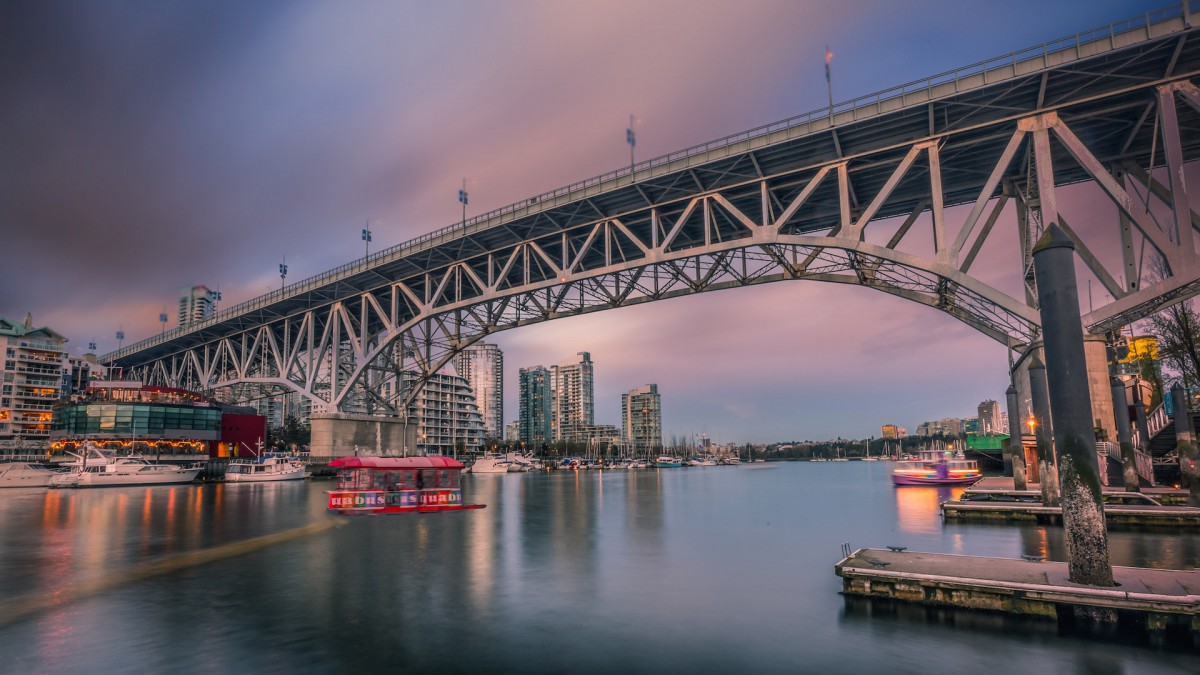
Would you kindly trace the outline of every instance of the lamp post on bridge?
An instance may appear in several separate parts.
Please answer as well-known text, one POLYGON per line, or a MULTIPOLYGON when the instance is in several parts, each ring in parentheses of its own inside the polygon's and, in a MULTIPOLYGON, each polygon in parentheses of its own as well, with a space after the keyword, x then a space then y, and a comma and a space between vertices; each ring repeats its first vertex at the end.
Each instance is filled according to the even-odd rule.
POLYGON ((288 270, 286 263, 286 255, 279 266, 279 271, 281 278, 281 292, 286 284, 286 277, 288 270))
POLYGON ((627 128, 626 141, 630 148, 630 174, 631 182, 633 181, 634 171, 634 152, 636 144, 636 134, 634 129, 635 121, 635 116, 630 113, 629 120, 629 125, 627 128))
POLYGON ((463 228, 465 229, 465 220, 466 218, 465 213, 469 200, 469 196, 467 190, 467 178, 462 178, 462 187, 458 192, 458 200, 462 206, 462 219, 461 223, 463 228))
POLYGON ((368 220, 365 227, 362 229, 361 238, 365 246, 364 259, 369 258, 369 246, 372 241, 372 232, 370 228, 370 221, 368 220))

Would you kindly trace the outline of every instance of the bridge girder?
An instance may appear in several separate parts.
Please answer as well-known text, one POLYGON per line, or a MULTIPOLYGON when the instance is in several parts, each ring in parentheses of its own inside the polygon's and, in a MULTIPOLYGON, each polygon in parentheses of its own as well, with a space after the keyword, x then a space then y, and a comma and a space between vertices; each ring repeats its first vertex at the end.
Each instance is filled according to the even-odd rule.
MULTIPOLYGON (((1016 200, 1023 257, 1038 235, 1037 222, 1019 215, 1035 209, 1043 223, 1060 222, 1075 240, 1081 261, 1114 299, 1083 316, 1090 331, 1104 333, 1200 292, 1200 276, 1192 234, 1200 221, 1189 205, 1182 165, 1200 154, 1200 92, 1190 80, 1197 72, 1174 73, 1190 32, 1112 59, 1125 68, 1152 53, 1171 60, 1164 70, 1106 90, 1095 87, 1104 74, 1076 72, 1075 96, 1047 95, 1048 72, 1014 80, 994 96, 1015 96, 1038 80, 1036 105, 1024 113, 1003 105, 968 111, 939 127, 930 103, 928 133, 884 144, 835 126, 829 131, 836 157, 816 151, 820 136, 805 140, 781 163, 776 146, 746 147, 706 166, 691 166, 666 176, 629 175, 620 199, 584 198, 535 212, 518 223, 463 232, 456 246, 437 246, 365 262, 362 273, 316 289, 298 302, 267 304, 242 323, 218 323, 119 357, 143 381, 197 389, 255 386, 296 391, 311 399, 317 408, 400 415, 417 390, 401 391, 402 371, 418 372, 418 385, 462 349, 492 333, 548 320, 709 291, 787 280, 811 280, 867 286, 941 310, 1015 350, 1036 339, 1039 321, 1029 296, 1017 299, 969 273, 984 245, 994 237, 1007 202, 1016 200), (1094 252, 1104 243, 1094 231, 1073 229, 1058 208, 1057 190, 1063 183, 1090 181, 1117 207, 1122 255, 1120 268, 1110 270, 1094 252), (933 251, 906 251, 917 228, 929 227, 933 251), (886 220, 904 218, 885 244, 868 242, 886 220), (953 205, 971 205, 964 219, 948 223, 953 205), (1167 180, 1160 184, 1152 169, 1166 168, 1167 180), (1150 274, 1155 257, 1166 274, 1150 274)), ((900 110, 903 125, 912 111, 900 110)))

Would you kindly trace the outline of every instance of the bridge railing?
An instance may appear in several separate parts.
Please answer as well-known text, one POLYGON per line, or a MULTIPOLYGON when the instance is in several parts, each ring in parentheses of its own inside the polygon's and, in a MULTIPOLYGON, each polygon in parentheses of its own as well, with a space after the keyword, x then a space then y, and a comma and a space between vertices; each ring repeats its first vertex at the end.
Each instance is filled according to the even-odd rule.
POLYGON ((555 205, 562 199, 577 199, 603 186, 615 189, 623 178, 656 176, 655 169, 667 167, 668 172, 678 170, 680 161, 691 165, 696 157, 708 162, 713 154, 740 145, 752 146, 757 139, 763 146, 835 126, 839 123, 853 122, 894 110, 885 104, 897 101, 902 105, 910 95, 923 91, 931 101, 936 89, 940 95, 952 95, 1082 58, 1084 47, 1094 48, 1087 57, 1106 51, 1101 44, 1107 39, 1109 50, 1117 48, 1116 37, 1144 29, 1149 39, 1151 26, 1181 18, 1186 29, 1191 12, 1200 12, 1200 0, 1183 0, 1176 4, 1086 31, 869 94, 663 155, 564 186, 475 216, 458 223, 438 229, 221 311, 209 319, 144 340, 102 356, 102 362, 108 362, 169 341, 192 331, 209 326, 356 272, 363 271, 380 261, 402 257, 427 248, 436 240, 498 225, 505 216, 528 213, 550 202, 555 205), (1072 50, 1076 51, 1072 58, 1063 55, 1072 50), (1061 57, 1052 64, 1051 55, 1061 57))

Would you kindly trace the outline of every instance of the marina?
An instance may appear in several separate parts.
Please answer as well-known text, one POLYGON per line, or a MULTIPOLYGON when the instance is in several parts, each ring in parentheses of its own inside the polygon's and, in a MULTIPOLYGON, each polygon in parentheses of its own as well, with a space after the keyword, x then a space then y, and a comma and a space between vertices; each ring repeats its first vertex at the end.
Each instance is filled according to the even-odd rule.
MULTIPOLYGON (((832 574, 844 541, 905 546, 910 551, 1020 560, 1023 554, 1061 563, 1066 556, 1061 527, 943 522, 937 504, 961 493, 961 488, 893 488, 887 463, 766 462, 719 470, 559 471, 464 477, 464 491, 487 509, 396 517, 348 518, 327 515, 329 481, 139 487, 84 491, 13 490, 0 500, 0 604, 22 608, 20 618, 1 618, 0 647, 24 671, 81 672, 97 660, 127 671, 153 672, 182 659, 199 670, 286 670, 299 673, 394 667, 433 669, 451 662, 465 670, 599 671, 586 663, 639 671, 926 672, 932 650, 963 663, 979 663, 1005 652, 1007 670, 1030 672, 1087 672, 1081 664, 1099 663, 1128 672, 1190 672, 1196 655, 1171 643, 1155 648, 1143 632, 1135 643, 1079 637, 1046 619, 974 611, 953 621, 894 613, 876 601, 842 595, 842 579, 832 574), (176 638, 197 621, 224 621, 222 630, 205 632, 203 648, 176 638), (297 649, 265 654, 255 646, 290 641, 297 649), (353 647, 363 639, 378 647, 370 651, 353 647), (771 583, 754 584, 747 573, 771 583), (359 618, 368 606, 373 620, 359 618)), ((1200 536, 1115 531, 1111 536, 1114 565, 1191 571, 1200 564, 1200 536)))

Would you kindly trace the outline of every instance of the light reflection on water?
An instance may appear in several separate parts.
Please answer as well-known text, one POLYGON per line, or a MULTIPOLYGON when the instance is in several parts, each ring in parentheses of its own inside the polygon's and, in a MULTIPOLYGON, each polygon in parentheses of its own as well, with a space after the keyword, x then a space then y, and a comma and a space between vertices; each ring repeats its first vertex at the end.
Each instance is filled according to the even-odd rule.
MULTIPOLYGON (((1044 626, 1018 630, 980 614, 945 624, 912 609, 885 612, 845 605, 833 568, 844 540, 854 547, 900 545, 919 550, 1011 557, 1026 553, 1064 559, 1061 528, 942 523, 936 506, 961 490, 891 487, 888 464, 852 462, 654 470, 470 476, 465 487, 469 501, 489 505, 484 511, 346 519, 345 527, 163 576, 140 579, 0 628, 0 648, 8 667, 26 671, 332 672, 352 669, 565 672, 725 672, 973 672, 1003 652, 1003 671, 1080 672, 1101 661, 1115 672, 1154 668, 1184 672, 1195 657, 1058 637, 1044 626)), ((286 530, 323 519, 326 482, 0 493, 0 600, 58 592, 66 581, 103 578, 149 561, 286 530)), ((1200 564, 1200 537, 1118 532, 1109 536, 1114 563, 1190 567, 1200 564)))

